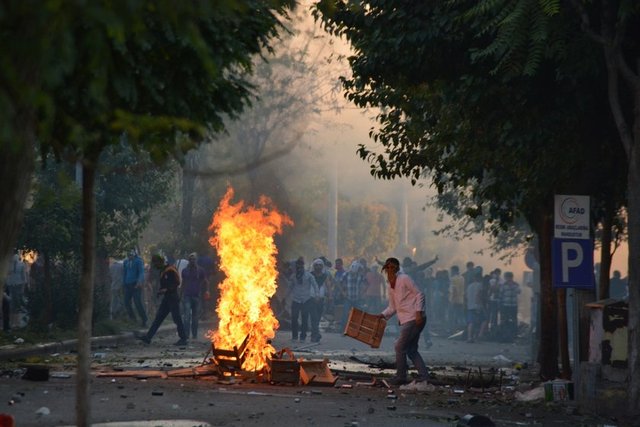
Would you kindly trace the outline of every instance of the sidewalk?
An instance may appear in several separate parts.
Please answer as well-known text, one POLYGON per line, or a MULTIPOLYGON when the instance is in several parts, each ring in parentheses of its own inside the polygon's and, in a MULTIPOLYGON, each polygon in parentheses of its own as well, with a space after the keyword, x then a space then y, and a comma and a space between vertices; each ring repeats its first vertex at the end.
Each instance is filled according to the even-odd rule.
MULTIPOLYGON (((13 359, 23 359, 32 356, 47 354, 71 352, 77 351, 78 339, 69 339, 61 341, 35 344, 11 344, 0 347, 0 361, 5 361, 13 359)), ((136 341, 136 336, 146 332, 148 328, 134 330, 124 331, 117 335, 97 336, 91 338, 91 348, 122 345, 136 341)), ((174 324, 170 321, 165 321, 160 327, 156 335, 160 335, 170 332, 175 332, 176 328, 174 324)), ((200 322, 200 327, 205 328, 210 327, 211 322, 200 322)))

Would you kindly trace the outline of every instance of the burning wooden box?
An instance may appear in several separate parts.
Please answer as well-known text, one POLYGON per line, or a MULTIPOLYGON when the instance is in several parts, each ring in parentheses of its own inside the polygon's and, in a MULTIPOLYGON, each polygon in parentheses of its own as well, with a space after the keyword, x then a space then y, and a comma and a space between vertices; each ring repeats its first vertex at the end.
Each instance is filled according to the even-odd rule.
POLYGON ((242 366, 246 357, 247 344, 250 336, 248 334, 242 343, 239 347, 234 346, 233 350, 217 349, 213 343, 212 344, 213 363, 219 368, 221 375, 225 372, 232 373, 242 370, 242 366))
POLYGON ((379 348, 386 326, 386 320, 376 315, 370 314, 355 308, 351 308, 347 324, 345 328, 344 335, 346 335, 369 345, 373 348, 379 348))
POLYGON ((266 368, 268 381, 275 383, 290 383, 297 385, 300 381, 300 362, 296 360, 292 352, 288 349, 283 349, 271 358, 267 359, 267 366, 266 368))
POLYGON ((300 360, 300 378, 303 385, 328 386, 333 386, 336 382, 338 378, 333 375, 328 366, 328 360, 326 358, 320 361, 306 360, 300 360))

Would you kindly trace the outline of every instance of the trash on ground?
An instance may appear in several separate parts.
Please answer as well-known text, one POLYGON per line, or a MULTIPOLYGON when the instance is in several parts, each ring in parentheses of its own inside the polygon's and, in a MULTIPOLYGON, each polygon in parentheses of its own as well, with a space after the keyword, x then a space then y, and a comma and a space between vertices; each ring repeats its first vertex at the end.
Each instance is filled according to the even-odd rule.
POLYGON ((50 415, 50 409, 47 407, 43 407, 45 406, 41 407, 35 411, 36 415, 41 416, 45 416, 50 415))
POLYGON ((516 391, 515 394, 515 399, 518 401, 524 401, 528 402, 533 401, 540 400, 544 399, 545 395, 544 387, 540 386, 524 392, 520 392, 516 391))
POLYGON ((435 391, 437 387, 432 384, 430 384, 426 381, 412 381, 411 383, 400 386, 399 389, 405 391, 435 391))

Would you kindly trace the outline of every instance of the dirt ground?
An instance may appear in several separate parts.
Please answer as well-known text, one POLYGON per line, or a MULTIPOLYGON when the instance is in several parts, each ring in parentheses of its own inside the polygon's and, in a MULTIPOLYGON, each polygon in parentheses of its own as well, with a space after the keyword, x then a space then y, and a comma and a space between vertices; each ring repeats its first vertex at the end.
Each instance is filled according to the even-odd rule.
MULTIPOLYGON (((331 371, 337 378, 334 386, 271 384, 259 378, 248 376, 229 381, 213 375, 173 378, 153 378, 143 372, 170 371, 207 365, 210 346, 204 337, 182 348, 174 347, 175 332, 169 321, 149 346, 132 338, 104 340, 93 348, 92 414, 93 424, 120 422, 119 426, 254 426, 282 425, 295 426, 401 426, 478 425, 471 422, 480 420, 479 415, 487 417, 499 426, 554 425, 579 426, 627 425, 621 421, 581 413, 574 401, 546 402, 542 397, 528 341, 524 339, 515 344, 488 342, 469 343, 434 335, 432 348, 420 350, 432 372, 433 379, 428 389, 415 390, 410 387, 387 387, 382 380, 393 375, 393 330, 387 331, 380 347, 375 349, 339 333, 324 333, 320 344, 291 342, 288 331, 280 331, 272 343, 276 349, 290 348, 297 358, 308 360, 328 360, 331 371), (142 375, 114 377, 107 373, 142 370, 142 375), (473 421, 469 414, 477 414, 473 421)), ((39 356, 19 357, 1 359, 0 397, 6 402, 0 411, 13 415, 17 426, 58 426, 73 425, 75 421, 75 354, 71 352, 52 353, 44 351, 39 356), (50 369, 49 381, 33 381, 22 379, 25 363, 46 364, 50 369)))

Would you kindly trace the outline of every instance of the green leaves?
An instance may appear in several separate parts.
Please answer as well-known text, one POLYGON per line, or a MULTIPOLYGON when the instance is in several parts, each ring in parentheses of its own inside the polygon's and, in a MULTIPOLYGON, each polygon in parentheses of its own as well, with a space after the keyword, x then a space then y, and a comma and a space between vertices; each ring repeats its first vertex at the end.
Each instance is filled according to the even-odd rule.
POLYGON ((531 0, 486 0, 482 1, 410 2, 398 0, 336 2, 332 10, 324 1, 318 8, 318 16, 331 31, 343 34, 351 43, 355 53, 349 60, 354 77, 342 80, 346 96, 358 106, 380 108, 377 128, 370 134, 376 146, 359 146, 358 155, 371 163, 371 174, 387 180, 403 176, 415 182, 427 175, 442 195, 463 191, 465 197, 447 199, 446 210, 460 219, 463 215, 482 220, 493 232, 503 230, 523 215, 529 218, 549 195, 575 182, 589 182, 592 189, 599 188, 598 179, 582 175, 582 159, 601 158, 615 164, 613 153, 602 149, 599 129, 610 129, 610 122, 598 106, 607 100, 599 90, 596 75, 602 61, 596 53, 586 47, 575 20, 562 14, 555 2, 531 0), (578 56, 580 64, 592 63, 597 67, 578 66, 575 61, 578 56), (568 158, 565 153, 581 153, 568 158))
MULTIPOLYGON (((38 136, 45 152, 51 150, 59 156, 66 152, 81 152, 90 145, 106 146, 113 139, 105 135, 127 128, 142 145, 152 148, 161 133, 169 139, 177 129, 189 133, 210 123, 220 129, 223 115, 232 115, 242 110, 248 101, 250 87, 245 80, 237 78, 237 69, 250 70, 253 55, 260 53, 281 26, 280 19, 294 3, 288 0, 265 2, 252 0, 204 2, 177 2, 167 1, 142 1, 48 2, 35 8, 27 2, 9 1, 4 4, 0 18, 0 82, 0 105, 4 109, 0 129, 4 142, 10 141, 18 108, 30 108, 43 113, 38 136), (140 126, 123 117, 149 118, 140 126)), ((166 146, 164 158, 170 153, 171 147, 166 146)))

